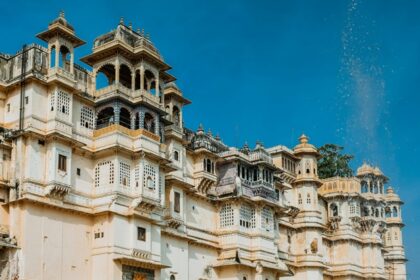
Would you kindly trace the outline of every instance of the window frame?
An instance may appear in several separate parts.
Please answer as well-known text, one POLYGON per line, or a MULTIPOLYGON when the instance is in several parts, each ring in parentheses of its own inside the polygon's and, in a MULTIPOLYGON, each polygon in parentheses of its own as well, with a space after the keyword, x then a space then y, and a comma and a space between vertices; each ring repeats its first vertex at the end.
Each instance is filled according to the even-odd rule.
POLYGON ((67 156, 60 154, 58 156, 58 167, 57 165, 58 170, 63 172, 67 172, 67 156))

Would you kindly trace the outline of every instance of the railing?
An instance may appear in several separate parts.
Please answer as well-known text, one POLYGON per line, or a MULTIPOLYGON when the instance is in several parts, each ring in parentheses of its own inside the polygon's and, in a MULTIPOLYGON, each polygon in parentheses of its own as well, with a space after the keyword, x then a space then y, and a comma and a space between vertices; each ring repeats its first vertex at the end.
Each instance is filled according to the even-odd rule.
POLYGON ((267 162, 271 164, 273 163, 273 161, 270 155, 265 153, 261 151, 256 151, 258 152, 253 152, 249 155, 252 162, 253 161, 263 161, 267 162))
POLYGON ((131 130, 131 129, 125 127, 118 124, 113 124, 93 131, 93 137, 100 137, 104 135, 109 133, 120 132, 129 136, 133 137, 137 137, 143 135, 149 138, 158 142, 159 142, 160 138, 159 136, 151 132, 144 129, 131 130))

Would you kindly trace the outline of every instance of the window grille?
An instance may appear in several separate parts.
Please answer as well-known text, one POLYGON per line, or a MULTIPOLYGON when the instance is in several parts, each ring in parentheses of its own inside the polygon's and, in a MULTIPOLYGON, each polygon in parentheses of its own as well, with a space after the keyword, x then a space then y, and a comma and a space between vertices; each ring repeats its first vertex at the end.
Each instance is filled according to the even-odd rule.
POLYGON ((94 127, 94 113, 92 109, 88 107, 84 106, 82 106, 81 111, 80 122, 81 126, 82 126, 89 129, 93 129, 94 127))
POLYGON ((356 211, 355 212, 355 208, 356 208, 354 204, 351 204, 350 207, 350 214, 353 215, 354 215, 356 211))
POLYGON ((234 225, 234 211, 233 207, 229 204, 226 204, 221 208, 220 213, 220 226, 221 228, 230 226, 234 225))
POLYGON ((311 197, 309 193, 307 195, 307 204, 311 204, 311 197))
POLYGON ((252 207, 248 205, 241 205, 240 210, 240 226, 246 228, 255 228, 255 209, 252 207))
POLYGON ((124 186, 130 186, 130 165, 126 163, 122 162, 119 163, 119 168, 120 184, 124 186))
POLYGON ((61 91, 58 91, 57 98, 57 103, 58 111, 62 114, 69 116, 70 114, 70 97, 68 94, 61 91))
POLYGON ((55 107, 55 92, 51 94, 50 103, 50 111, 54 111, 55 107))
POLYGON ((140 169, 138 164, 137 166, 136 164, 134 173, 135 179, 134 177, 135 181, 135 186, 138 187, 139 187, 140 173, 140 169))
POLYGON ((143 184, 145 188, 146 187, 150 189, 155 189, 156 175, 156 171, 154 167, 146 163, 144 166, 144 180, 143 184))
POLYGON ((95 187, 98 187, 103 185, 112 184, 114 183, 114 164, 110 161, 105 161, 98 164, 95 169, 95 187))
POLYGON ((273 228, 273 216, 272 212, 268 207, 264 207, 262 210, 261 219, 262 217, 262 228, 265 229, 267 230, 265 231, 271 231, 273 228))

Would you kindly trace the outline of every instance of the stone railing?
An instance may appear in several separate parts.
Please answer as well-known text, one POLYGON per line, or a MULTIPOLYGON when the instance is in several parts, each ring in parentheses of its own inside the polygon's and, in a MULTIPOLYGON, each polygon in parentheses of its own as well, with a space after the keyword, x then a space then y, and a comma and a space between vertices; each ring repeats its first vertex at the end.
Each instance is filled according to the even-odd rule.
POLYGON ((125 127, 118 124, 114 124, 103 128, 98 129, 93 131, 93 137, 96 138, 100 137, 106 134, 117 132, 120 132, 127 135, 131 137, 138 137, 142 135, 143 135, 153 140, 159 142, 161 138, 157 135, 151 132, 144 129, 131 130, 131 129, 125 127))
POLYGON ((323 184, 319 189, 319 194, 324 195, 330 193, 352 193, 356 192, 360 193, 361 192, 359 179, 353 178, 349 178, 333 177, 335 178, 330 178, 322 180, 323 184))

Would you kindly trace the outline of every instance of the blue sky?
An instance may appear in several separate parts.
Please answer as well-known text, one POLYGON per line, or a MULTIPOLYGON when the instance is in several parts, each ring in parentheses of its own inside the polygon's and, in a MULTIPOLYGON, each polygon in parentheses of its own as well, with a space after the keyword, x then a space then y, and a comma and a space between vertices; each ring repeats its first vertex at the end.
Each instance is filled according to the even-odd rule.
POLYGON ((185 125, 194 129, 202 122, 205 128, 219 134, 228 145, 241 146, 246 140, 251 146, 259 139, 267 146, 279 144, 294 146, 301 132, 309 135, 313 144, 335 143, 345 146, 347 152, 356 156, 352 166, 357 167, 365 160, 380 167, 406 203, 403 212, 406 225, 404 233, 408 264, 409 279, 420 279, 420 259, 415 255, 420 249, 419 235, 420 195, 417 189, 420 181, 418 140, 420 136, 420 102, 418 81, 420 81, 420 34, 419 1, 346 0, 302 1, 219 1, 78 1, 19 1, 2 3, 0 33, 2 37, 0 52, 15 53, 23 43, 38 42, 34 35, 45 29, 48 23, 58 15, 59 10, 64 9, 67 18, 75 28, 77 34, 88 43, 75 52, 78 58, 90 52, 94 38, 116 27, 121 16, 135 27, 144 28, 169 64, 174 67, 171 71, 185 95, 194 102, 184 110, 185 125))

